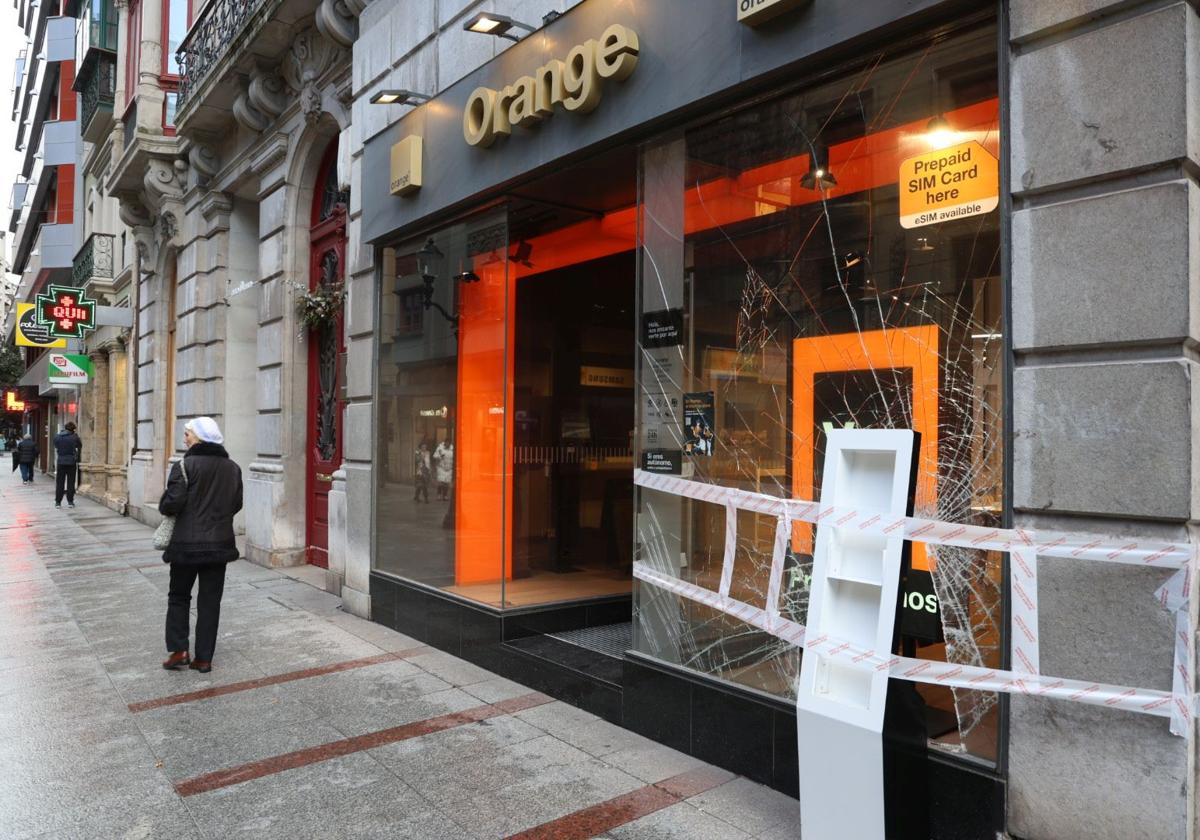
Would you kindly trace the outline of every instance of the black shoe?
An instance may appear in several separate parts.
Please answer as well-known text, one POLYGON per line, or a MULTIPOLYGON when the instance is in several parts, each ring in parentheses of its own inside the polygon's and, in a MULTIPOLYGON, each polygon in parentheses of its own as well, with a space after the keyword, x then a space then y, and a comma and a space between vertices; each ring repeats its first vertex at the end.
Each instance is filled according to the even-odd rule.
POLYGON ((72 502, 68 502, 68 507, 70 508, 74 508, 77 506, 72 502))
POLYGON ((55 508, 57 509, 61 509, 61 502, 56 502, 55 504, 55 508))

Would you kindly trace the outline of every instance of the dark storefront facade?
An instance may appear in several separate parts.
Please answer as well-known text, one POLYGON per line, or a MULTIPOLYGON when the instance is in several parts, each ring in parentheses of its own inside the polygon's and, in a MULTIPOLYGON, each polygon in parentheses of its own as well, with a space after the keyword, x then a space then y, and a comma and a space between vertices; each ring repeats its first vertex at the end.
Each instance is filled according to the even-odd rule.
MULTIPOLYGON (((998 26, 991 5, 890 2, 796 8, 754 28, 737 22, 733 1, 639 3, 586 0, 366 143, 364 172, 390 172, 399 196, 364 178, 363 238, 377 247, 373 619, 684 751, 795 795, 797 788, 795 698, 800 651, 732 617, 635 579, 634 564, 754 603, 767 599, 775 519, 741 511, 732 581, 720 582, 727 510, 634 485, 634 468, 786 498, 817 498, 825 433, 832 428, 912 428, 921 433, 915 510, 942 520, 989 526, 1007 525, 1004 218, 999 191, 1003 116, 998 26), (421 137, 418 184, 412 184, 412 136, 421 137)), ((898 650, 921 658, 1003 668, 1006 656, 1003 555, 937 546, 916 548, 902 598, 898 650)), ((935 837, 992 837, 1004 828, 1005 701, 994 693, 920 687, 935 837)), ((805 622, 814 533, 799 522, 790 533, 781 603, 788 618, 805 622)))

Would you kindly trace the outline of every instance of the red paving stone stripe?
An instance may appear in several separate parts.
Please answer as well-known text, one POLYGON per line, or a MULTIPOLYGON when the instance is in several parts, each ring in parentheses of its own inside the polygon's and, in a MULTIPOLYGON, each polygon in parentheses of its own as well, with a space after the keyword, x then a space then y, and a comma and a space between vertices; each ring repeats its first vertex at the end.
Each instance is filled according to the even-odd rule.
POLYGON ((110 566, 102 567, 96 566, 64 568, 57 568, 52 565, 46 565, 47 571, 55 575, 62 574, 82 574, 140 570, 145 569, 158 568, 165 564, 160 563, 129 566, 110 566))
POLYGON ((714 767, 704 767, 675 776, 651 785, 646 786, 510 836, 505 840, 586 840, 666 808, 725 783, 735 778, 734 774, 714 767))
POLYGON ((176 783, 174 787, 180 796, 187 797, 249 781, 288 770, 310 765, 369 749, 442 731, 504 715, 552 702, 553 698, 534 692, 494 704, 486 704, 469 709, 292 752, 214 772, 176 783))
POLYGON ((429 652, 434 649, 425 646, 352 660, 250 680, 129 704, 128 709, 133 713, 212 698, 253 689, 331 674, 408 658, 429 652))

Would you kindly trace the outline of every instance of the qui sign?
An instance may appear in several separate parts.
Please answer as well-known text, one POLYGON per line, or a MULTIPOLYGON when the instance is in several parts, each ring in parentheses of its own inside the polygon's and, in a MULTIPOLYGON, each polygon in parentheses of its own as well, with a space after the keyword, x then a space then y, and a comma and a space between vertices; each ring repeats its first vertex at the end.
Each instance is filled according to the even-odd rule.
POLYGON ((82 289, 50 285, 46 291, 36 296, 36 310, 38 322, 48 327, 51 335, 61 338, 71 338, 82 339, 86 332, 96 329, 96 302, 87 298, 82 289))

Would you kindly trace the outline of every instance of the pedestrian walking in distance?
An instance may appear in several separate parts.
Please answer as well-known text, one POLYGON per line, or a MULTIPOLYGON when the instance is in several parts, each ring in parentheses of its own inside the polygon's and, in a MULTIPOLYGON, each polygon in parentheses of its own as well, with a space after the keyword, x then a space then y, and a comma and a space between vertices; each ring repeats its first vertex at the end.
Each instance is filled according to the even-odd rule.
POLYGON ((76 425, 72 422, 67 422, 63 430, 56 435, 53 441, 56 457, 55 492, 55 507, 60 508, 65 494, 69 508, 74 508, 76 477, 81 459, 82 441, 76 433, 76 425))
POLYGON ((29 485, 33 483, 34 466, 39 454, 38 448, 30 434, 25 434, 22 439, 17 445, 16 452, 17 463, 20 468, 23 484, 29 485))
POLYGON ((242 470, 228 456, 218 424, 210 417, 198 417, 185 424, 184 442, 187 449, 182 460, 172 467, 166 488, 158 506, 161 514, 175 517, 174 529, 162 559, 171 565, 165 635, 168 657, 162 664, 165 669, 176 670, 184 666, 205 673, 210 672, 216 643, 226 566, 239 557, 234 534, 233 517, 243 506, 242 470), (192 588, 199 580, 194 658, 189 658, 189 610, 192 588))

